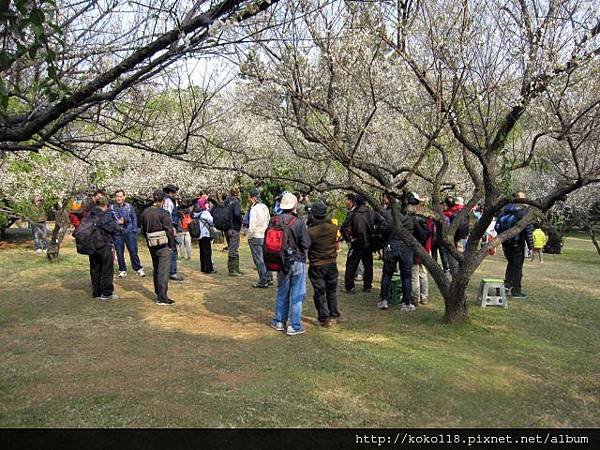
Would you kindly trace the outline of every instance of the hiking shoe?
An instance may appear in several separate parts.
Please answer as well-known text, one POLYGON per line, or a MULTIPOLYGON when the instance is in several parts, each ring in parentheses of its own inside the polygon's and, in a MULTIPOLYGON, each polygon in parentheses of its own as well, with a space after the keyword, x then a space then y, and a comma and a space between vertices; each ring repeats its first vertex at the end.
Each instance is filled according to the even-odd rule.
POLYGON ((143 268, 140 269, 135 272, 141 277, 145 277, 145 273, 143 268))
POLYGON ((304 329, 296 330, 294 329, 290 326, 287 327, 286 335, 291 336, 299 335, 304 333, 305 331, 304 329))
POLYGON ((243 275, 237 272, 230 272, 229 271, 228 276, 233 277, 240 277, 243 275))
POLYGON ((414 304, 404 304, 404 302, 401 306, 401 311, 412 311, 416 309, 414 304))
POLYGON ((370 293, 372 290, 372 288, 364 288, 363 291, 365 293, 370 293))
POLYGON ((176 303, 174 301, 170 299, 165 299, 167 300, 156 300, 155 303, 156 305, 163 306, 170 306, 176 303))
POLYGON ((253 286, 251 287, 256 288, 267 288, 270 286, 267 284, 255 283, 251 285, 253 286))
POLYGON ((281 322, 271 322, 270 326, 277 331, 285 331, 285 327, 283 323, 281 322))
POLYGON ((118 276, 120 277, 118 278, 125 278, 127 276, 127 272, 125 271, 120 271, 118 276))
POLYGON ((99 298, 99 300, 104 300, 102 301, 111 300, 116 300, 119 298, 118 295, 113 293, 109 296, 101 295, 99 298))
POLYGON ((44 251, 41 249, 36 249, 35 251, 36 253, 40 253, 44 251))
POLYGON ((169 277, 170 280, 175 281, 183 281, 183 277, 182 277, 178 274, 174 274, 169 277))
POLYGON ((351 288, 353 289, 346 290, 344 291, 348 294, 356 294, 357 292, 357 291, 356 287, 351 288))
POLYGON ((388 308, 388 304, 387 300, 381 300, 377 305, 378 309, 383 310, 387 310, 388 308))
POLYGON ((514 298, 525 298, 527 297, 525 293, 521 292, 512 292, 511 296, 514 298))
POLYGON ((326 327, 326 328, 331 326, 333 322, 332 321, 330 318, 329 318, 322 320, 318 320, 319 325, 322 327, 326 327))

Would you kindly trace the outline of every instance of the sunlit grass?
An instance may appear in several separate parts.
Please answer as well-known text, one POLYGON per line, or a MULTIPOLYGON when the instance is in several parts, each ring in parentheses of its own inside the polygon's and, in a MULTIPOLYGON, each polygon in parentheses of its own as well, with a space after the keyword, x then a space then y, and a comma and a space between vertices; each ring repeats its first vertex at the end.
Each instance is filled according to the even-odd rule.
MULTIPOLYGON (((170 284, 170 294, 178 303, 171 309, 153 305, 151 276, 141 279, 131 272, 125 280, 116 279, 118 302, 100 303, 90 298, 87 258, 76 254, 69 239, 58 264, 51 264, 31 250, 28 241, 0 250, 0 350, 0 426, 259 426, 468 426, 472 427, 535 426, 600 426, 598 402, 600 265, 592 244, 579 236, 567 240, 564 255, 548 255, 543 266, 526 262, 524 284, 527 300, 511 300, 508 309, 480 308, 472 302, 469 322, 452 327, 441 324, 443 305, 431 281, 431 304, 407 315, 394 308, 384 312, 375 309, 378 293, 350 296, 340 293, 340 308, 346 321, 328 330, 314 326, 315 313, 310 290, 305 306, 307 334, 290 338, 268 328, 276 291, 251 289, 254 276, 248 249, 242 244, 242 260, 246 276, 240 279, 226 277, 226 255, 216 245, 215 258, 219 274, 208 276, 199 274, 196 247, 193 260, 180 262, 186 281, 170 284)), ((505 265, 502 255, 486 259, 469 288, 472 296, 483 276, 502 276, 505 265)), ((142 261, 150 267, 148 251, 141 246, 142 261)))

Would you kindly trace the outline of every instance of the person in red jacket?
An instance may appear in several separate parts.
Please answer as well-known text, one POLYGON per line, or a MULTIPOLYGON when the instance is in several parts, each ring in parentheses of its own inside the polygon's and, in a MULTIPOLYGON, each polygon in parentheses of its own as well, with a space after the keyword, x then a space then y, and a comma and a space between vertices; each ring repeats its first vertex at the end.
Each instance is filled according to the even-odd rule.
MULTIPOLYGON (((456 216, 465 208, 463 197, 456 197, 456 199, 451 197, 447 197, 444 202, 446 205, 447 209, 443 212, 444 216, 448 218, 451 224, 455 220, 456 216)), ((459 225, 456 230, 454 236, 454 243, 455 247, 459 248, 459 242, 467 238, 469 233, 469 226, 468 217, 464 217, 459 225)))

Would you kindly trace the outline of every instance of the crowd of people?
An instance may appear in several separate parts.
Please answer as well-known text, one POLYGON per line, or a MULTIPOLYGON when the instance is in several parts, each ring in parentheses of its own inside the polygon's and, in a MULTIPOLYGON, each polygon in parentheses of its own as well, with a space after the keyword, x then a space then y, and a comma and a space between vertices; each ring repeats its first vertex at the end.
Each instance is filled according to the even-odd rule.
MULTIPOLYGON (((428 274, 424 264, 402 237, 402 230, 412 234, 435 259, 439 257, 444 271, 451 277, 450 255, 442 243, 441 232, 434 218, 418 212, 427 199, 415 193, 407 193, 400 201, 399 218, 402 228, 393 226, 392 198, 382 197, 382 211, 375 213, 362 196, 351 193, 345 196, 347 215, 340 227, 331 217, 331 208, 322 201, 310 203, 306 195, 300 198, 286 191, 279 195, 272 211, 261 199, 261 192, 254 187, 247 194, 247 212, 243 209, 239 189, 233 187, 223 201, 218 201, 202 191, 191 206, 184 206, 178 196, 178 187, 170 184, 152 194, 152 204, 142 212, 139 226, 151 256, 156 305, 170 306, 176 302, 169 296, 169 282, 184 279, 178 270, 178 257, 191 259, 193 238, 198 239, 200 271, 205 274, 217 274, 212 253, 213 242, 222 234, 226 242, 228 275, 235 278, 244 274, 240 269, 240 236, 245 234, 257 275, 253 288, 266 289, 273 285, 274 272, 277 278, 274 312, 271 327, 292 336, 304 333, 302 313, 307 291, 307 276, 313 286, 315 306, 320 326, 331 326, 341 318, 337 300, 338 284, 338 255, 343 241, 348 245, 343 289, 348 295, 357 293, 356 280, 361 279, 364 293, 371 292, 373 285, 373 254, 379 254, 383 261, 380 295, 377 307, 382 310, 390 308, 392 277, 398 271, 402 290, 401 311, 411 311, 429 301, 428 274)), ((93 296, 101 300, 117 300, 113 282, 114 260, 118 262, 118 277, 127 277, 126 248, 132 269, 140 277, 146 276, 137 251, 138 219, 133 206, 125 201, 126 193, 122 190, 115 191, 112 204, 105 191, 97 189, 72 209, 70 215, 78 251, 89 256, 93 296)), ((502 244, 507 263, 504 285, 512 297, 525 297, 521 287, 522 272, 527 246, 531 260, 536 256, 541 263, 546 238, 540 227, 528 224, 521 232, 502 244)), ((465 207, 463 198, 447 196, 443 203, 443 219, 448 226, 459 219, 454 236, 454 244, 462 251, 469 233, 470 214, 458 215, 465 207)), ((506 206, 485 232, 484 243, 515 225, 526 213, 526 207, 517 201, 506 206)), ((473 209, 473 218, 479 219, 480 211, 473 209)), ((521 192, 515 194, 515 200, 524 199, 521 192)))

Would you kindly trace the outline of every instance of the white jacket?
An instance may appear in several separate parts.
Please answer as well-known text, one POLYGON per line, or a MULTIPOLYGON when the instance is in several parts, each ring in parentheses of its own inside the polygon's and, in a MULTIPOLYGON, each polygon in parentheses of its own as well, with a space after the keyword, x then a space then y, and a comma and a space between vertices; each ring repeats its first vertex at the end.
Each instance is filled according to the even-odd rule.
POLYGON ((199 218, 200 237, 198 238, 211 237, 210 230, 209 226, 213 226, 213 218, 210 212, 206 209, 198 213, 192 213, 193 218, 199 218))
POLYGON ((264 239, 265 232, 268 227, 270 219, 270 215, 268 207, 262 203, 257 203, 251 207, 250 212, 249 225, 247 233, 247 239, 255 238, 260 239, 264 239))

